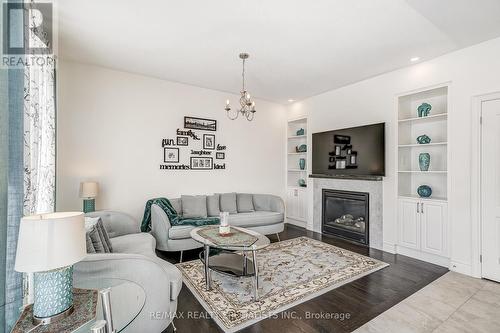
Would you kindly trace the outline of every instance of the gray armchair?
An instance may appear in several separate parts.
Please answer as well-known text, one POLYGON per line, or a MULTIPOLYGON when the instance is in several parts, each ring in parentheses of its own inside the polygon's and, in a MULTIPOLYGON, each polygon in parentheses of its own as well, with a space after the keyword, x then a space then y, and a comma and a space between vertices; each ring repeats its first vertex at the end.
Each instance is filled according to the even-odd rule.
POLYGON ((100 217, 110 237, 113 248, 113 253, 89 254, 85 259, 74 266, 74 279, 76 283, 82 280, 104 278, 116 278, 131 281, 141 286, 146 294, 146 304, 137 318, 127 327, 126 332, 161 332, 168 327, 177 309, 177 298, 182 286, 182 279, 180 271, 173 265, 157 257, 155 253, 156 241, 149 233, 141 233, 139 229, 139 223, 127 214, 111 211, 100 211, 87 214, 87 216, 100 217), (162 313, 160 317, 151 318, 153 313, 162 313))

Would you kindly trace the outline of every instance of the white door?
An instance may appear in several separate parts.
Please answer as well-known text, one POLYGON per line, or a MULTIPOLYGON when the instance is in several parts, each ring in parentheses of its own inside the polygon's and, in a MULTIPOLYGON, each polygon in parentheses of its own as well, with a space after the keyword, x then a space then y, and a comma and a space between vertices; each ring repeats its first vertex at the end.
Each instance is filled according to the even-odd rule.
POLYGON ((420 204, 421 228, 421 250, 430 253, 442 256, 447 256, 448 253, 447 248, 448 239, 447 241, 447 227, 448 229, 447 220, 447 203, 429 201, 423 200, 420 204))
POLYGON ((495 280, 500 282, 500 99, 482 102, 482 162, 481 183, 482 213, 482 276, 489 279, 495 280))
POLYGON ((410 199, 399 199, 398 202, 399 207, 398 212, 399 236, 399 244, 406 247, 414 249, 420 249, 420 224, 419 201, 410 199))

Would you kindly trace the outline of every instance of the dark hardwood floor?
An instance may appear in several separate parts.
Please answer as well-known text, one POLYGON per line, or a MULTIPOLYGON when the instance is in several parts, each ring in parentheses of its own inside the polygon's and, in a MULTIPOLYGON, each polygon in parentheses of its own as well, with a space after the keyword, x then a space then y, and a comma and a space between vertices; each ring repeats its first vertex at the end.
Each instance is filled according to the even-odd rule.
MULTIPOLYGON (((261 321, 240 331, 245 333, 270 332, 286 332, 290 333, 301 332, 351 332, 409 296, 447 272, 445 268, 404 256, 392 254, 378 250, 366 248, 290 225, 286 224, 285 230, 280 235, 281 241, 301 236, 306 236, 318 240, 387 262, 390 266, 361 278, 289 309, 278 315, 261 321), (323 317, 312 317, 310 314, 323 317)), ((206 319, 208 314, 191 293, 188 288, 184 286, 178 298, 178 309, 179 318, 173 320, 178 332, 223 332, 212 319, 206 319)), ((173 263, 179 262, 179 253, 157 252, 158 256, 173 263)), ((196 259, 200 249, 184 252, 184 261, 196 259)), ((172 325, 164 332, 173 332, 172 325)), ((269 236, 272 242, 277 241, 275 237, 269 236)))

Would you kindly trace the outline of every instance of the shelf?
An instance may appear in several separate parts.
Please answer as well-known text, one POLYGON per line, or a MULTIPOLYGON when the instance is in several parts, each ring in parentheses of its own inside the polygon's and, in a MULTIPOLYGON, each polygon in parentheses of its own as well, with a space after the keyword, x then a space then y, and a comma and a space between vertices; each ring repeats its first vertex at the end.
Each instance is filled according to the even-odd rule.
POLYGON ((297 152, 289 152, 288 155, 306 155, 307 153, 308 152, 295 153, 297 152))
POLYGON ((424 117, 418 117, 403 119, 398 120, 399 123, 408 122, 412 122, 423 121, 431 119, 436 119, 445 118, 447 117, 447 113, 441 113, 439 114, 431 115, 424 117))
POLYGON ((303 169, 288 169, 288 172, 307 172, 307 169, 301 170, 303 169))
POLYGON ((402 171, 404 170, 399 170, 398 173, 408 173, 425 174, 446 174, 447 172, 446 170, 436 171, 431 170, 427 171, 414 170, 402 171))
POLYGON ((402 199, 413 199, 425 201, 434 201, 447 202, 447 198, 441 197, 434 197, 432 196, 428 198, 424 198, 417 195, 413 195, 407 194, 409 195, 399 195, 398 197, 402 199))
POLYGON ((307 116, 304 116, 299 118, 293 119, 291 119, 287 121, 289 124, 292 123, 306 123, 307 121, 307 116))
POLYGON ((291 189, 293 189, 306 190, 307 188, 308 187, 304 187, 296 185, 288 185, 287 187, 291 189))
POLYGON ((293 136, 289 136, 288 139, 296 139, 307 138, 307 135, 297 135, 293 136))
POLYGON ((433 142, 426 144, 406 144, 400 145, 397 147, 402 148, 417 147, 434 146, 446 146, 447 144, 447 142, 440 142, 432 143, 433 142))

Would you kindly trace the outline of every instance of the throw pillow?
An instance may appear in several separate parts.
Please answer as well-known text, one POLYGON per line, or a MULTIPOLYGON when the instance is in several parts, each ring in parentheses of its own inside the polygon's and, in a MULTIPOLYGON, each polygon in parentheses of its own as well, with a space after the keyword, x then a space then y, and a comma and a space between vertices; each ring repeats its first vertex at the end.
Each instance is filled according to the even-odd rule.
POLYGON ((207 196, 207 212, 208 216, 214 217, 218 217, 220 214, 220 195, 218 194, 212 194, 214 195, 207 196))
POLYGON ((191 196, 187 195, 181 195, 182 209, 182 214, 183 218, 207 218, 207 199, 206 195, 191 196))
POLYGON ((86 232, 91 240, 95 253, 105 253, 104 245, 103 244, 98 230, 96 225, 93 225, 90 230, 90 231, 86 232))
POLYGON ((249 212, 253 212, 255 211, 253 203, 253 195, 251 194, 238 193, 237 196, 237 211, 240 213, 249 212))
POLYGON ((234 192, 232 193, 226 193, 220 194, 220 211, 224 212, 228 212, 230 214, 236 214, 237 212, 236 193, 234 192))
POLYGON ((86 252, 89 253, 96 253, 95 249, 94 249, 92 241, 88 233, 86 233, 86 252))

